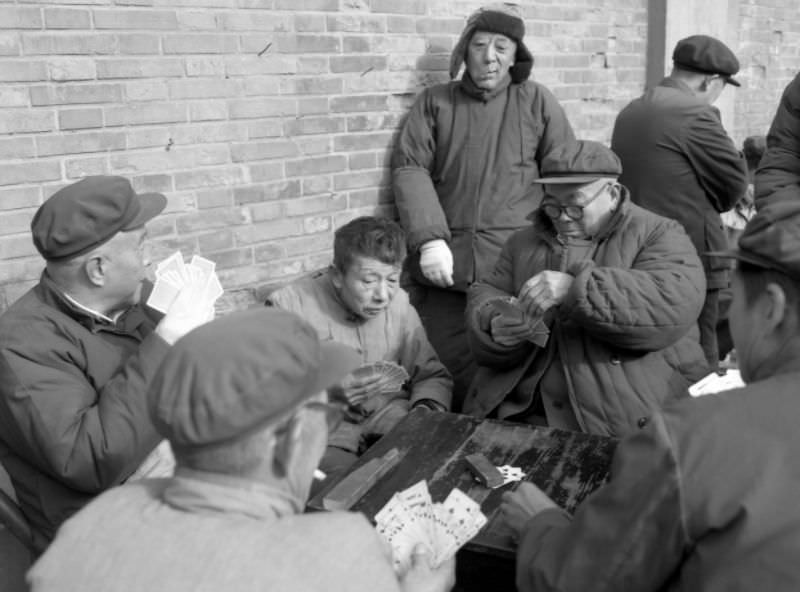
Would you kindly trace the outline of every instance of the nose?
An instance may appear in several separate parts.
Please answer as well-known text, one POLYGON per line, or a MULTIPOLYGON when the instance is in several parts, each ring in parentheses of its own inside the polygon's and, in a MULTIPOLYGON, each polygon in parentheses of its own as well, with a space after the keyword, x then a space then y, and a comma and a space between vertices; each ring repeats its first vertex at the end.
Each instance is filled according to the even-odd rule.
POLYGON ((484 54, 484 58, 485 62, 490 63, 496 61, 497 53, 493 44, 489 43, 486 47, 484 54))
POLYGON ((376 288, 373 294, 373 298, 376 302, 383 303, 387 301, 389 296, 389 288, 386 282, 380 282, 376 288))

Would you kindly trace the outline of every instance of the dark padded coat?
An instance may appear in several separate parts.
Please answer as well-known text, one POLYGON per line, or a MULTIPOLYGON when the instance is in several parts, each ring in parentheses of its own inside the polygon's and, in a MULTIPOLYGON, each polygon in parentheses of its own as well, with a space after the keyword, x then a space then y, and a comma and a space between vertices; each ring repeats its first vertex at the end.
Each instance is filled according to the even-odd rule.
POLYGON ((467 316, 471 346, 480 366, 465 403, 464 412, 483 417, 491 413, 519 382, 541 348, 526 342, 513 348, 494 343, 481 318, 484 302, 499 295, 517 295, 526 281, 543 270, 555 270, 570 273, 575 278, 564 302, 550 314, 550 340, 556 339, 567 380, 570 403, 583 432, 620 437, 632 431, 665 402, 687 396, 687 387, 708 372, 699 342, 696 321, 704 300, 705 282, 701 263, 682 226, 624 200, 594 241, 592 256, 561 270, 565 258, 551 221, 540 212, 535 213, 533 225, 514 234, 504 247, 494 274, 470 288, 467 316))

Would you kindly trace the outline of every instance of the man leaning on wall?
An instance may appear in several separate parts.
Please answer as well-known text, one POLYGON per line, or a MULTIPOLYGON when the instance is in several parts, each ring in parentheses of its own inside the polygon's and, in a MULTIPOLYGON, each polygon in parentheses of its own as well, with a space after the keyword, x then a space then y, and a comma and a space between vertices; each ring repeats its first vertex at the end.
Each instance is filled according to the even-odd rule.
POLYGON ((555 147, 575 137, 559 101, 544 86, 528 80, 534 59, 523 41, 526 26, 519 14, 505 3, 483 7, 471 15, 452 54, 450 76, 455 79, 463 63, 466 67, 461 79, 428 88, 419 95, 402 130, 392 157, 393 187, 401 222, 408 235, 410 281, 409 292, 437 354, 454 377, 453 409, 458 412, 476 367, 467 342, 464 318, 467 286, 492 270, 505 240, 516 230, 527 225, 526 216, 538 206, 543 193, 533 181, 538 178, 541 160, 555 147))

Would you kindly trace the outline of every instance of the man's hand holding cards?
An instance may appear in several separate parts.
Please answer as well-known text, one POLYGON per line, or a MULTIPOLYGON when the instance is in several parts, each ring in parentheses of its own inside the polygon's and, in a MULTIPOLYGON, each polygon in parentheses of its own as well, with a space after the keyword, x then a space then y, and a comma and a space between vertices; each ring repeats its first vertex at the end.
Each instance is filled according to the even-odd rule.
POLYGON ((171 344, 194 328, 213 319, 215 301, 223 294, 223 289, 215 272, 215 265, 213 261, 195 255, 189 264, 185 264, 181 252, 177 252, 158 264, 156 271, 156 280, 152 291, 147 301, 148 306, 163 313, 164 317, 156 328, 156 332, 164 339, 171 344))
POLYGON ((491 306, 495 314, 491 320, 491 334, 493 340, 501 345, 512 347, 518 345, 524 341, 528 341, 543 348, 546 344, 549 336, 549 331, 544 323, 540 318, 532 319, 522 308, 516 298, 510 297, 498 297, 488 301, 487 305, 491 306))

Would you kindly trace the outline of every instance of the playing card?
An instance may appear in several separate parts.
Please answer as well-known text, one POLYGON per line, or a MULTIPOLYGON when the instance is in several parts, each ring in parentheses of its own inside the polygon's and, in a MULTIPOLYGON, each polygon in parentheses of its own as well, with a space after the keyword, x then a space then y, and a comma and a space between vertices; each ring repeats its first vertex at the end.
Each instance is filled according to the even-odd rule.
POLYGON ((191 260, 190 265, 200 269, 208 276, 215 272, 215 262, 198 255, 193 255, 191 260))
POLYGON ((215 263, 197 255, 193 256, 190 264, 185 264, 181 252, 177 251, 156 266, 156 281, 147 302, 148 306, 165 314, 182 290, 189 289, 196 298, 194 302, 203 310, 212 310, 215 302, 224 292, 215 271, 215 263))
POLYGON ((520 323, 524 320, 525 314, 515 297, 502 297, 491 300, 492 307, 502 315, 506 319, 510 322, 520 323))
POLYGON ((157 265, 155 274, 157 279, 167 272, 174 272, 180 279, 187 279, 187 274, 185 268, 186 267, 182 255, 180 251, 176 251, 157 265))
POLYGON ((508 465, 504 465, 498 468, 504 480, 501 486, 502 486, 515 481, 520 481, 524 478, 525 474, 521 468, 508 465))
POLYGON ((363 365, 353 371, 353 376, 357 378, 363 379, 375 377, 379 379, 374 387, 375 393, 387 393, 400 391, 409 377, 408 373, 402 366, 390 361, 379 361, 363 365))

